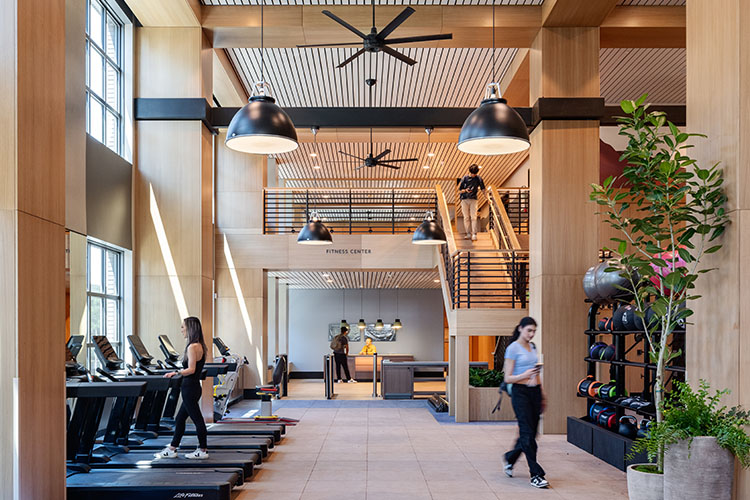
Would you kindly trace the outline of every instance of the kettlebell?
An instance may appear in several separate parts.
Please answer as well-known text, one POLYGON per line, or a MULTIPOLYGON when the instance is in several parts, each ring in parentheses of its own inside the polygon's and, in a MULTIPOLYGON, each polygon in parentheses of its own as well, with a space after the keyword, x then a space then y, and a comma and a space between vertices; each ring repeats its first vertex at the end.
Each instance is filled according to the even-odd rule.
POLYGON ((649 434, 652 423, 652 420, 644 419, 640 421, 640 425, 637 431, 636 436, 638 438, 647 438, 649 434))
POLYGON ((619 420, 619 424, 618 433, 630 439, 634 439, 636 437, 638 430, 637 425, 637 420, 634 416, 628 415, 624 415, 619 420))

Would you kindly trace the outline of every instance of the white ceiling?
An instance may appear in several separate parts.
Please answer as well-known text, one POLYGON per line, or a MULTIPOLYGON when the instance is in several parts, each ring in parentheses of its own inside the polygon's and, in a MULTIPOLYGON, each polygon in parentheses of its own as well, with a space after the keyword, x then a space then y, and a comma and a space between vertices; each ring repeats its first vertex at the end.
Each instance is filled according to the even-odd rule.
MULTIPOLYGON (((265 59, 266 79, 270 82, 272 94, 280 105, 286 107, 369 107, 369 89, 364 80, 373 76, 379 81, 372 90, 372 107, 475 107, 483 97, 486 84, 492 81, 492 48, 398 48, 403 53, 419 62, 412 67, 384 53, 366 53, 340 70, 335 67, 355 52, 358 48, 271 48, 266 50, 265 59)), ((254 82, 260 78, 260 49, 227 49, 228 55, 246 89, 250 91, 254 82)), ((517 49, 502 48, 495 51, 497 80, 501 79, 516 54, 517 49)))
POLYGON ((296 289, 373 289, 380 288, 393 289, 397 288, 408 289, 435 289, 440 288, 438 271, 375 272, 332 272, 316 271, 312 272, 292 271, 269 271, 269 277, 277 277, 280 282, 288 284, 289 288, 296 289))
POLYGON ((649 95, 648 101, 653 104, 663 104, 684 105, 686 101, 686 48, 656 49, 644 49, 612 48, 600 50, 601 93, 607 104, 616 104, 625 99, 635 100, 647 91, 649 95))

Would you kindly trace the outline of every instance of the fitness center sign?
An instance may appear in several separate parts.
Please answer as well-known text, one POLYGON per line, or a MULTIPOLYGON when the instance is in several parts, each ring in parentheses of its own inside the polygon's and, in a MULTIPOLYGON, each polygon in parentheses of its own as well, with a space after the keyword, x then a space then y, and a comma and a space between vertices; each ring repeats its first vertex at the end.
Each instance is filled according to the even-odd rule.
POLYGON ((347 248, 341 249, 329 248, 325 252, 328 256, 329 254, 338 255, 351 255, 368 254, 372 254, 372 249, 360 249, 356 248, 346 249, 347 248))

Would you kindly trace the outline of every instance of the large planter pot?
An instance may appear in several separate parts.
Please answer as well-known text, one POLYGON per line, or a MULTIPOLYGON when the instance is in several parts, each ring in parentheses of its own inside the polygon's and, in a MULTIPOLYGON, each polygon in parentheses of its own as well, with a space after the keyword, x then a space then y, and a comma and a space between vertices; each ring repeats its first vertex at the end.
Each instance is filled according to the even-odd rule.
POLYGON ((695 437, 692 441, 686 440, 669 446, 665 452, 664 465, 664 500, 731 500, 734 475, 734 458, 730 451, 720 448, 715 437, 695 437))
POLYGON ((494 387, 477 387, 469 386, 469 421, 515 421, 515 415, 512 407, 511 398, 506 394, 504 395, 500 410, 492 414, 492 409, 496 406, 499 396, 498 388, 494 387))
POLYGON ((646 464, 634 464, 627 467, 627 481, 629 500, 664 500, 664 478, 663 474, 657 474, 641 472, 633 468, 637 466, 646 464))

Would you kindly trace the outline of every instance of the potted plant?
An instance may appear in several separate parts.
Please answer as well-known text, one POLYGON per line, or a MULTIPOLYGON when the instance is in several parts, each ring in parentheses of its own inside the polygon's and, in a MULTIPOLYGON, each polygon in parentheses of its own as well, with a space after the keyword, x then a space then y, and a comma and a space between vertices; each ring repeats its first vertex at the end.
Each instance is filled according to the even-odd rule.
POLYGON ((497 405, 500 395, 498 390, 503 378, 503 372, 499 371, 473 367, 469 369, 469 421, 495 421, 514 420, 514 416, 510 400, 507 396, 502 402, 499 411, 492 412, 497 405))
MULTIPOLYGON (((631 457, 638 453, 646 452, 651 460, 664 463, 663 496, 665 500, 682 500, 688 491, 694 498, 731 500, 734 471, 734 456, 744 468, 750 466, 750 438, 744 428, 750 424, 750 413, 740 407, 719 406, 721 397, 730 391, 725 390, 709 395, 709 385, 702 379, 697 392, 687 383, 675 382, 673 391, 664 401, 662 407, 662 421, 654 424, 650 429, 647 437, 636 440, 631 451, 631 457)), ((658 475, 658 466, 635 466, 638 472, 653 477, 658 475)), ((631 473, 628 469, 629 491, 631 473)))
MULTIPOLYGON (((723 175, 717 164, 703 169, 687 153, 691 137, 706 137, 699 134, 683 133, 659 111, 649 112, 645 94, 635 101, 621 101, 621 107, 626 116, 618 118, 619 134, 628 137, 628 144, 621 157, 626 163, 621 176, 607 178, 602 185, 593 184, 590 198, 601 206, 606 221, 623 236, 612 240, 618 245, 612 254, 616 256, 609 270, 620 270, 622 276, 629 280, 629 291, 633 294, 635 313, 640 320, 651 362, 655 365, 654 378, 654 397, 657 424, 663 421, 662 409, 664 396, 665 366, 682 353, 670 349, 670 337, 676 328, 683 328, 693 311, 687 305, 689 300, 697 298, 692 292, 701 274, 712 270, 700 267, 701 258, 706 254, 718 251, 722 246, 714 241, 722 235, 729 221, 724 207, 727 198, 723 190, 723 175)), ((656 472, 664 472, 663 453, 657 453, 656 472)))

